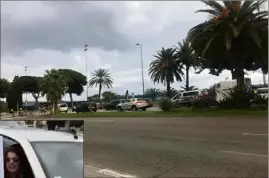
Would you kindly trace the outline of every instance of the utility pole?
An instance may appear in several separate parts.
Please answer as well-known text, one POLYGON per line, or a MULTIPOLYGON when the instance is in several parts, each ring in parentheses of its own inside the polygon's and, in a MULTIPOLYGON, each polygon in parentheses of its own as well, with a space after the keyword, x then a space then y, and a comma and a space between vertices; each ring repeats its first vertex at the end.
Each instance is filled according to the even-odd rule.
MULTIPOLYGON (((27 92, 24 94, 26 94, 25 99, 25 110, 27 110, 27 105, 28 107, 27 100, 27 92)), ((29 67, 25 66, 25 76, 27 76, 27 72, 28 68, 29 67)))
POLYGON ((141 65, 142 77, 142 82, 143 96, 143 100, 144 98, 144 92, 145 94, 144 89, 144 78, 143 65, 143 58, 142 45, 138 43, 138 44, 135 45, 140 46, 141 61, 141 65))
POLYGON ((86 60, 85 58, 86 68, 86 78, 87 82, 86 89, 87 94, 86 95, 86 101, 88 101, 88 65, 87 56, 88 46, 87 43, 84 47, 84 50, 86 54, 86 60))

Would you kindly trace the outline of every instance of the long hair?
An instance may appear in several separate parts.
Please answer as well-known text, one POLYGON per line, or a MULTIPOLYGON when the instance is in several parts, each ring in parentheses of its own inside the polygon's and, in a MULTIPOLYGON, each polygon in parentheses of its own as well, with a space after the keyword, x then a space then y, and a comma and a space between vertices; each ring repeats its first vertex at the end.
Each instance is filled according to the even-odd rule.
MULTIPOLYGON (((16 154, 18 156, 20 163, 19 161, 20 166, 19 167, 18 172, 21 173, 22 157, 23 157, 22 154, 22 150, 21 146, 16 144, 17 145, 13 145, 10 147, 8 149, 5 153, 4 155, 4 159, 5 161, 7 157, 7 154, 11 152, 16 154)), ((9 176, 6 166, 6 160, 4 163, 4 166, 5 178, 8 178, 8 174, 9 176)))

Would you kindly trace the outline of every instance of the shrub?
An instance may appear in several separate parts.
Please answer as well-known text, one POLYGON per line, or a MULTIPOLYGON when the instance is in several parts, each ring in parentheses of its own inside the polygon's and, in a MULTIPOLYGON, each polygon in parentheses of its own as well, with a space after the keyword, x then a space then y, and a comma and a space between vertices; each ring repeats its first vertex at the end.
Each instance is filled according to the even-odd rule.
POLYGON ((259 108, 264 109, 268 109, 268 98, 263 97, 259 95, 255 95, 254 99, 250 102, 252 103, 250 104, 255 105, 259 108))
POLYGON ((250 107, 252 101, 254 97, 254 93, 252 91, 248 90, 241 91, 236 89, 230 89, 230 91, 226 94, 222 94, 224 95, 224 99, 219 102, 219 108, 224 109, 241 109, 250 107))
POLYGON ((171 102, 169 101, 171 100, 165 99, 161 101, 160 101, 159 106, 162 110, 162 111, 167 112, 171 111, 170 110, 173 106, 171 102))
POLYGON ((199 99, 194 101, 192 107, 194 108, 192 109, 204 108, 208 108, 212 106, 218 106, 219 103, 215 100, 210 98, 201 98, 203 99, 199 99))
POLYGON ((0 102, 0 113, 3 112, 9 112, 8 105, 8 104, 1 101, 0 102))

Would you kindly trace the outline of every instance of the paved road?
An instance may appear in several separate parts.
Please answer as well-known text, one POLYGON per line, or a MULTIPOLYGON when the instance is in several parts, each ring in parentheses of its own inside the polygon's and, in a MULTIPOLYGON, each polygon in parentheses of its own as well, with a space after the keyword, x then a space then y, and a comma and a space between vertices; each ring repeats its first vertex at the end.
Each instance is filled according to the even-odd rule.
POLYGON ((188 117, 190 118, 89 118, 85 123, 85 145, 84 149, 85 165, 85 176, 88 177, 180 177, 186 176, 193 177, 262 177, 268 177, 268 118, 200 118, 188 117))

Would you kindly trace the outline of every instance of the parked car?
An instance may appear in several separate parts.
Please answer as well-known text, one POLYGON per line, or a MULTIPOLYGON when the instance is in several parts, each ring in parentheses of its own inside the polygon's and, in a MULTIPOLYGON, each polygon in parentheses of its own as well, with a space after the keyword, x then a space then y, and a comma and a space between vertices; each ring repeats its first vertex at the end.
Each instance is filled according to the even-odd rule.
POLYGON ((89 112, 91 111, 96 112, 97 110, 97 108, 96 103, 95 103, 86 102, 82 103, 75 108, 75 112, 77 113, 82 112, 89 112), (90 105, 92 106, 90 111, 90 105))
POLYGON ((132 98, 134 99, 130 99, 126 100, 123 102, 117 105, 117 109, 118 111, 122 111, 126 110, 131 111, 143 110, 145 111, 148 107, 147 102, 144 100, 140 98, 132 98))
MULTIPOLYGON (((76 135, 76 133, 71 133, 55 131, 49 131, 44 129, 26 128, 13 126, 7 127, 0 127, 0 144, 2 148, 0 150, 0 155, 5 155, 8 149, 12 147, 19 151, 20 166, 24 177, 31 178, 53 178, 57 177, 74 178, 83 178, 83 166, 83 140, 82 135, 76 135)), ((5 171, 3 171, 3 160, 0 163, 0 177, 5 177, 5 171)))
POLYGON ((149 99, 144 100, 147 102, 147 108, 149 108, 153 106, 149 99))
POLYGON ((117 109, 117 105, 125 101, 124 99, 119 99, 117 100, 112 100, 110 103, 106 104, 104 108, 107 110, 116 110, 117 109))
POLYGON ((62 103, 57 105, 60 112, 64 112, 67 113, 68 111, 68 105, 66 103, 62 103))

